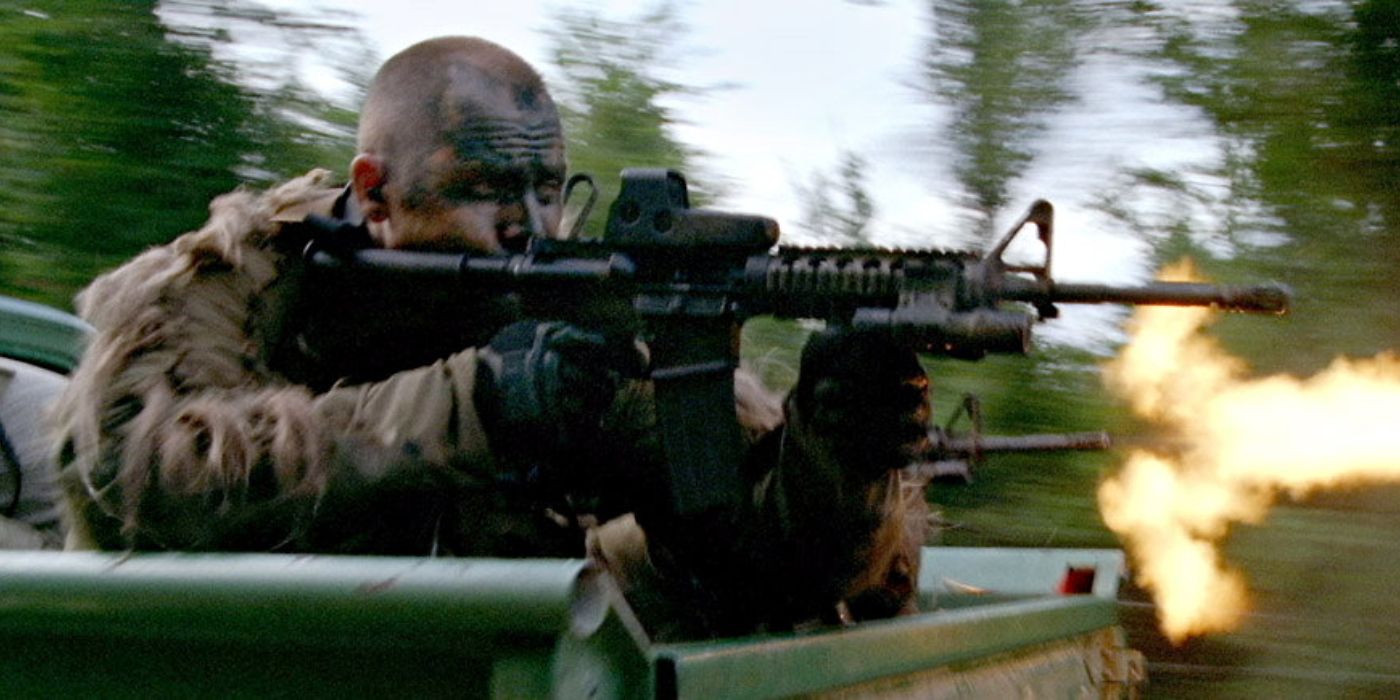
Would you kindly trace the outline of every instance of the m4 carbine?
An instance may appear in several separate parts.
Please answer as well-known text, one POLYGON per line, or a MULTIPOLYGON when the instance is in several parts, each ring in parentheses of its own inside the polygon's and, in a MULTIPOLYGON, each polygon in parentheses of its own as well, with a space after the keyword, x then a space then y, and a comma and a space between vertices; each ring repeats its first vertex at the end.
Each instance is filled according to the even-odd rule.
POLYGON ((684 178, 673 170, 624 169, 620 194, 610 208, 602 240, 534 239, 524 254, 493 256, 334 248, 313 243, 307 250, 309 289, 383 288, 397 284, 453 290, 465 299, 488 293, 519 293, 527 316, 550 316, 586 325, 600 324, 639 333, 650 347, 658 413, 669 471, 672 512, 683 517, 732 508, 745 497, 740 471, 744 449, 735 412, 732 375, 739 359, 738 330, 746 319, 758 315, 822 319, 828 323, 883 329, 918 351, 975 360, 990 353, 1027 353, 1034 321, 1056 317, 1058 303, 1207 305, 1230 310, 1278 314, 1287 311, 1291 293, 1278 284, 1243 287, 1167 282, 1131 287, 1061 283, 1050 276, 1053 207, 1041 200, 986 254, 958 251, 901 251, 872 248, 799 248, 778 246, 778 225, 770 218, 691 208, 684 178), (1013 238, 1033 223, 1046 253, 1039 265, 1009 265, 1002 258, 1013 238), (1023 302, 1022 308, 1003 306, 1007 302, 1023 302))

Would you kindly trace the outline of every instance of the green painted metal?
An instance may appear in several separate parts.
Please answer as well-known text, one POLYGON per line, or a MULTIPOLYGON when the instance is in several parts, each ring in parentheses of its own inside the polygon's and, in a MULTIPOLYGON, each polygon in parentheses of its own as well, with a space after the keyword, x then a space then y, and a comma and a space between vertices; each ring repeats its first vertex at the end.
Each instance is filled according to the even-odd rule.
MULTIPOLYGON (((1106 596, 1050 596, 942 610, 843 629, 673 645, 650 645, 609 580, 584 561, 379 558, 245 554, 141 554, 0 552, 0 682, 11 696, 183 697, 214 694, 233 697, 440 696, 509 698, 774 697, 796 694, 849 692, 928 696, 938 689, 1028 687, 1051 689, 1098 687, 1091 667, 1106 643, 1092 641, 1115 629, 1115 604, 1106 596)), ((973 554, 932 548, 925 559, 948 574, 976 580, 980 557, 1018 559, 1017 550, 973 554)), ((1046 573, 1089 553, 1040 554, 1046 573)))
MULTIPOLYGON (((1083 640, 1116 624, 1116 595, 1125 567, 1123 554, 1116 550, 927 547, 924 551, 919 590, 928 613, 817 634, 782 635, 656 647, 653 651, 660 688, 683 698, 725 697, 742 698, 783 697, 875 683, 887 688, 899 686, 899 679, 937 672, 936 677, 953 684, 970 682, 963 676, 980 667, 1026 665, 1025 653, 1041 654, 1059 661, 1031 665, 1035 670, 1017 682, 1026 687, 1092 686, 1082 661, 1064 661, 1084 657, 1083 640), (1092 595, 1060 596, 1054 592, 1069 567, 1096 569, 1092 595)), ((928 694, 924 687, 915 696, 928 694)))
POLYGON ((43 305, 0 295, 0 355, 14 358, 66 373, 76 366, 86 342, 93 330, 87 323, 76 317, 43 305))
POLYGON ((644 687, 645 665, 635 642, 607 629, 610 595, 606 580, 582 560, 455 560, 323 556, 150 554, 129 556, 89 553, 26 552, 0 554, 0 670, 0 681, 9 696, 186 696, 193 695, 334 697, 376 695, 499 697, 540 697, 539 688, 570 688, 589 692, 609 682, 644 687), (616 646, 607 653, 588 648, 590 643, 616 646))
POLYGON ((808 697, 871 700, 875 698, 912 698, 920 700, 957 700, 999 698, 1105 698, 1132 697, 1133 688, 1141 688, 1143 680, 1141 660, 1125 649, 1125 637, 1119 628, 1105 628, 1094 632, 979 658, 972 663, 929 667, 913 673, 884 677, 862 683, 813 693, 808 697))
POLYGON ((25 552, 0 557, 0 610, 5 628, 12 632, 54 632, 66 634, 108 634, 122 630, 158 638, 245 640, 263 643, 313 639, 327 642, 371 628, 375 634, 355 643, 362 645, 421 645, 429 639, 451 640, 451 644, 490 642, 507 637, 555 637, 572 629, 587 634, 603 621, 608 602, 593 570, 580 560, 466 560, 371 557, 294 556, 262 554, 149 554, 125 557, 94 553, 25 552))
POLYGON ((669 646, 656 650, 660 674, 673 673, 677 698, 769 698, 816 692, 938 667, 970 663, 978 659, 1091 632, 1116 624, 1116 605, 1087 595, 1014 602, 990 606, 938 612, 860 625, 847 630, 809 635, 793 635, 669 646))
POLYGON ((923 609, 949 608, 1058 594, 1058 586, 1070 568, 1094 570, 1092 594, 1098 598, 1116 599, 1120 583, 1126 575, 1126 561, 1122 551, 1099 549, 925 547, 919 585, 923 609))

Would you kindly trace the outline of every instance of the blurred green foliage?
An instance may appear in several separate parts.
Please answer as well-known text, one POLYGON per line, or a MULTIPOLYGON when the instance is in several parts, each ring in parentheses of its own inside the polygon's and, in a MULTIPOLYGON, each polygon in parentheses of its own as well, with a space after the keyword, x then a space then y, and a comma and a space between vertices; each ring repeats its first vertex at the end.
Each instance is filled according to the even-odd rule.
POLYGON ((1037 142, 1054 110, 1075 98, 1068 83, 1082 47, 1075 39, 1099 4, 1060 0, 942 0, 931 2, 932 29, 922 64, 923 78, 918 84, 930 100, 950 106, 953 112, 948 128, 932 135, 932 141, 952 147, 953 170, 964 187, 965 205, 973 214, 973 227, 985 242, 996 232, 991 229, 992 217, 1008 205, 1008 184, 1037 156, 1037 142))
MULTIPOLYGON (((1217 282, 1278 279, 1297 290, 1294 313, 1283 319, 1225 318, 1211 332, 1262 372, 1314 373, 1338 355, 1372 356, 1400 339, 1400 2, 1392 0, 1233 0, 1206 14, 1151 0, 928 0, 927 43, 909 78, 919 97, 949 109, 947 123, 928 125, 928 136, 946 156, 977 243, 987 243, 1017 181, 1052 145, 1044 139, 1050 119, 1095 86, 1076 72, 1089 54, 1107 51, 1136 67, 1162 102, 1203 114, 1225 155, 1209 172, 1179 172, 1126 166, 1102 187, 1097 206, 1148 247, 1155 263, 1190 255, 1217 282), (1190 211, 1208 210, 1213 227, 1203 231, 1190 211), (1145 200, 1166 203, 1165 214, 1140 208, 1145 200)), ((268 9, 257 2, 33 0, 0 12, 0 292, 67 308, 72 294, 101 270, 202 223, 209 198, 240 185, 263 186, 316 166, 341 170, 353 152, 354 106, 377 62, 352 16, 268 9), (303 84, 298 67, 311 59, 329 67, 346 85, 342 94, 327 97, 303 84)), ((610 19, 580 5, 562 7, 547 30, 574 170, 598 175, 603 206, 612 201, 622 166, 663 166, 685 171, 703 200, 719 195, 718 178, 701 170, 705 155, 675 135, 685 101, 707 91, 674 78, 687 30, 679 4, 662 2, 629 19, 610 19)), ((1270 630, 1255 628, 1208 648, 1284 664, 1317 663, 1313 649, 1344 642, 1359 605, 1397 619, 1396 598, 1377 591, 1372 580, 1322 580, 1315 572, 1337 564, 1336 557, 1396 561, 1394 489, 1350 493, 1276 512, 1280 530, 1244 529, 1229 554, 1251 565, 1265 605, 1287 609, 1289 647, 1269 647, 1270 630), (1298 581, 1329 600, 1324 621, 1298 608, 1298 581)), ((930 494, 951 524, 945 543, 1114 547, 1095 510, 1093 489, 1119 456, 1076 453, 990 458, 969 487, 936 487, 930 494)), ((991 434, 1101 430, 1128 436, 1145 430, 1099 384, 1102 351, 1050 343, 1028 358, 996 357, 975 363, 929 358, 940 423, 966 391, 979 394, 991 434)), ((807 229, 840 244, 861 239, 874 210, 861 154, 847 151, 834 176, 816 175, 803 193, 807 229)), ((745 327, 745 358, 776 388, 793 383, 806 327, 760 318, 745 327)), ((1395 657, 1379 652, 1324 655, 1330 665, 1382 672, 1395 657)), ((1224 687, 1244 693, 1273 687, 1231 677, 1224 687)), ((1368 564, 1369 577, 1394 578, 1394 568, 1368 564)), ((597 236, 605 212, 597 211, 587 231, 597 236)), ((1365 639, 1382 645, 1387 627, 1365 639)))
MULTIPOLYGON (((1145 240, 1157 265, 1190 256, 1208 279, 1225 283, 1272 279, 1291 285, 1296 293, 1293 313, 1279 320, 1225 317, 1210 331, 1262 373, 1313 374, 1339 355, 1368 356, 1395 346, 1400 334, 1400 230, 1400 158, 1397 154, 1400 84, 1400 3, 1377 0, 1362 2, 1234 2, 1215 13, 1198 13, 1166 3, 1045 0, 1017 3, 932 0, 929 53, 923 65, 930 98, 948 102, 955 114, 939 139, 953 151, 954 170, 967 198, 986 213, 1001 209, 1008 185, 1039 156, 1037 140, 1048 114, 1074 101, 1074 66, 1091 51, 1107 51, 1133 63, 1167 103, 1195 108, 1211 121, 1227 156, 1210 172, 1166 172, 1127 168, 1103 189, 1100 208, 1122 224, 1122 233, 1145 240), (1205 230, 1193 212, 1205 209, 1213 219, 1205 230), (1105 36, 1120 42, 1102 47, 1105 36)), ((1093 356, 1053 347, 1016 367, 981 362, 975 375, 1031 408, 1017 412, 1016 400, 988 412, 989 420, 1004 420, 1018 429, 1073 429, 1068 424, 1097 424, 1140 432, 1092 381, 1047 381, 1046 364, 1093 374, 1093 356), (1052 397, 1042 405, 1033 396, 1052 397)), ((1033 486, 1009 482, 987 492, 1006 493, 1033 486)), ((955 516, 979 517, 956 507, 966 496, 950 497, 955 516)), ((1085 479, 1079 487, 1087 495, 1094 483, 1085 479)), ((954 377, 961 369, 939 368, 954 377)))
MULTIPOLYGON (((676 98, 699 95, 704 90, 666 78, 667 71, 679 57, 676 52, 687 30, 674 3, 660 2, 631 19, 611 19, 592 10, 566 6, 554 13, 554 25, 546 31, 551 43, 552 62, 563 78, 550 86, 560 106, 568 145, 571 171, 592 174, 598 187, 599 205, 604 208, 616 198, 620 185, 620 171, 625 167, 661 167, 679 170, 687 176, 695 206, 713 198, 715 191, 707 186, 698 165, 702 152, 676 138, 672 129, 679 119, 674 107, 676 98)), ((606 211, 597 211, 585 222, 584 237, 601 237, 606 211)))
MULTIPOLYGON (((1210 170, 1161 171, 1127 168, 1102 189, 1099 208, 1122 224, 1121 232, 1146 241, 1157 264, 1192 257, 1207 278, 1225 283, 1273 278, 1295 288, 1294 311, 1283 319, 1224 318, 1209 331, 1260 373, 1314 374, 1340 355, 1368 357, 1395 348, 1400 340, 1400 137, 1400 4, 1389 0, 1350 2, 1227 2, 1208 12, 1167 2, 1069 2, 973 3, 933 0, 934 42, 927 65, 938 97, 951 101, 958 116, 947 126, 958 175, 968 198, 987 211, 1000 206, 1007 182, 1036 159, 1036 114, 1065 103, 1065 74, 1077 57, 1094 50, 1113 52, 1142 71, 1164 103, 1194 109, 1206 117, 1225 156, 1210 170), (1107 47, 1093 44, 1106 36, 1121 40, 1107 47)), ((1398 684, 1392 625, 1369 621, 1395 619, 1400 609, 1385 583, 1395 579, 1400 510, 1394 505, 1398 487, 1377 485, 1280 505, 1263 526, 1238 528, 1225 556, 1248 575, 1257 610, 1242 630, 1172 649, 1152 631, 1150 618, 1131 623, 1134 645, 1147 650, 1150 660, 1176 663, 1210 675, 1154 671, 1150 695, 1163 697, 1392 696, 1398 684)), ((1111 543, 1087 500, 1104 471, 1116 468, 1117 455, 998 459, 969 488, 931 493, 954 526, 943 539, 950 543, 1030 546, 1111 543)), ((1149 431, 1112 403, 1089 377, 1094 359, 1058 347, 1016 367, 985 363, 975 375, 984 392, 1014 391, 989 415, 1020 430, 1067 429, 1067 417, 1099 423, 1117 435, 1137 436, 1149 431)), ((960 369, 936 366, 944 385, 959 381, 960 369)), ((1318 436, 1318 440, 1347 440, 1345 435, 1318 436)))
MULTIPOLYGON (((342 167, 352 152, 354 113, 343 101, 332 101, 300 83, 294 73, 252 75, 220 55, 231 46, 234 28, 257 32, 275 52, 312 51, 311 44, 282 41, 290 32, 353 40, 353 28, 268 11, 253 3, 64 1, 26 3, 26 10, 0 13, 0 160, 0 279, 5 292, 66 308, 74 292, 101 269, 203 223, 209 199, 242 184, 266 185, 315 166, 342 167), (181 16, 189 25, 166 25, 161 14, 181 16)), ((288 65, 286 55, 268 65, 288 65)))

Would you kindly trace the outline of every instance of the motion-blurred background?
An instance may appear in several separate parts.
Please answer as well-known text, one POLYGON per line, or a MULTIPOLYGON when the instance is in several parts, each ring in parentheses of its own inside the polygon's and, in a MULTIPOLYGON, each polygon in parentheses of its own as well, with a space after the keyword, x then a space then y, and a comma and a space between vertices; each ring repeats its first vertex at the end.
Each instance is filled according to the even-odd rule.
MULTIPOLYGON (((318 166, 342 172, 353 153, 355 114, 363 88, 380 60, 416 40, 443 33, 477 34, 504 44, 540 67, 565 110, 572 166, 601 176, 606 203, 622 166, 665 166, 683 170, 709 206, 774 215, 791 242, 985 248, 1038 197, 1058 207, 1055 273, 1063 279, 1125 283, 1147 280, 1162 264, 1189 256, 1212 282, 1278 280, 1295 289, 1294 311, 1285 318, 1227 317, 1207 330, 1257 375, 1314 375, 1340 356, 1370 358, 1400 343, 1400 1, 927 0, 465 3, 396 2, 374 11, 352 2, 13 0, 0 4, 0 292, 71 310, 71 296, 97 273, 202 223, 209 198, 241 185, 261 187, 318 166)), ((1235 526, 1224 541, 1224 558, 1246 576, 1253 603, 1241 629, 1169 645, 1155 630, 1146 604, 1125 609, 1134 644, 1148 652, 1153 697, 1394 697, 1400 686, 1400 488, 1380 479, 1281 503, 1261 524, 1235 526)), ((1103 385, 1099 369, 1125 342, 1126 309, 1073 310, 1040 328, 1034 355, 968 363, 931 359, 939 415, 946 417, 966 390, 980 394, 989 432, 1012 434, 1105 429, 1129 443, 1154 437, 1103 385)), ((969 484, 930 491, 948 525, 940 539, 948 544, 1118 547, 1098 512, 1094 490, 1124 462, 1122 451, 995 458, 969 484)), ((749 324, 746 354, 777 387, 792 381, 803 327, 761 320, 749 324)), ((1341 448, 1351 437, 1330 429, 1310 437, 1341 448)))

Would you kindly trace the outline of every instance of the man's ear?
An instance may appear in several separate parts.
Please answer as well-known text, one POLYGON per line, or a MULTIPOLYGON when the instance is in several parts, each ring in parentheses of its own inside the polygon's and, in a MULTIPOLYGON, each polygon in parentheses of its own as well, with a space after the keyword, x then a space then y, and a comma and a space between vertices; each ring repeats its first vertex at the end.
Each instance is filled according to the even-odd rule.
POLYGON ((365 153, 361 153, 354 158, 350 166, 352 187, 360 208, 370 222, 381 222, 388 218, 388 209, 383 192, 383 188, 387 178, 387 173, 383 159, 376 155, 365 153))

